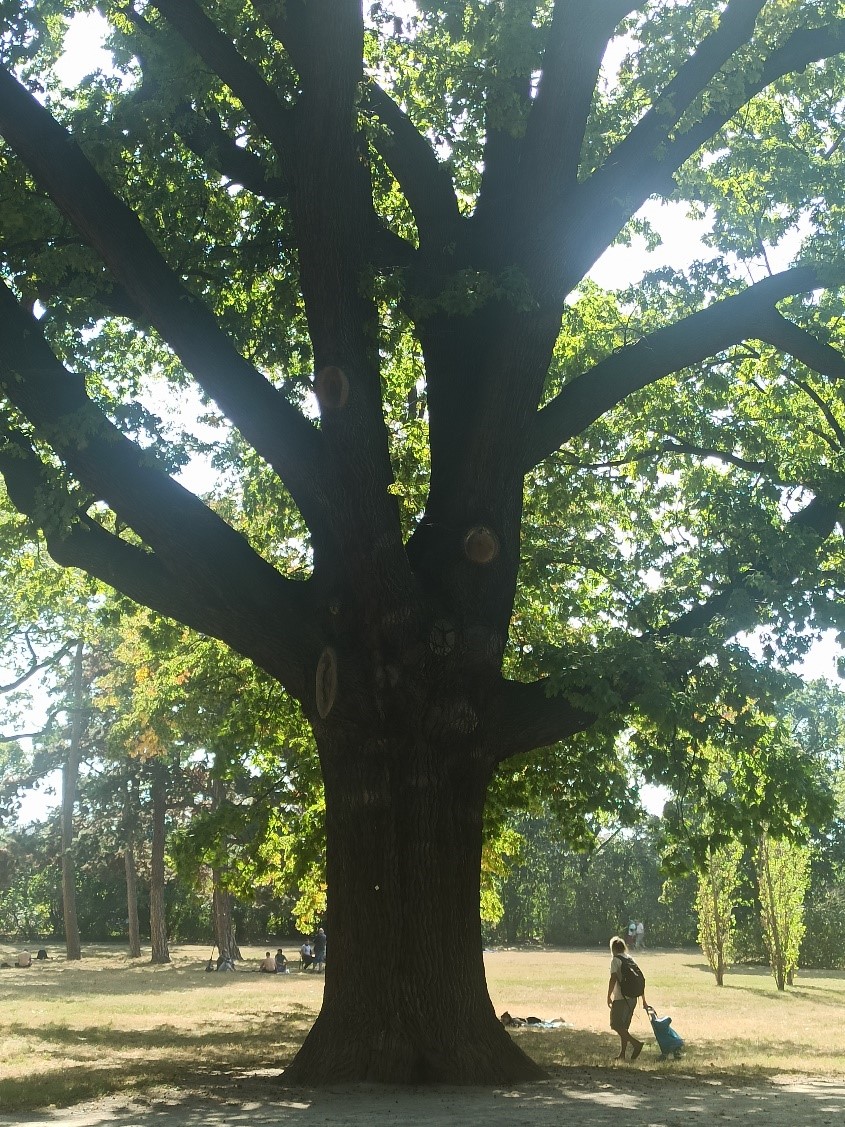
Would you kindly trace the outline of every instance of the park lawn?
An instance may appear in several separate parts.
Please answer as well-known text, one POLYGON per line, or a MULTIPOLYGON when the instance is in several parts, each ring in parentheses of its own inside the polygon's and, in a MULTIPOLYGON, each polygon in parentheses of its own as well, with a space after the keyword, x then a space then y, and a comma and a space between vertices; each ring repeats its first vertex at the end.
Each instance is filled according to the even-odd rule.
MULTIPOLYGON (((260 976, 255 969, 266 948, 244 948, 245 964, 233 975, 204 974, 207 948, 174 945, 170 966, 152 966, 146 959, 130 960, 121 946, 86 946, 82 962, 68 964, 54 947, 55 959, 28 969, 0 969, 0 1109, 11 1111, 72 1104, 112 1093, 160 1086, 197 1089, 228 1074, 275 1073, 292 1057, 319 1008, 323 977, 310 974, 260 976)), ((514 1034, 526 1051, 550 1070, 585 1067, 683 1071, 688 1076, 790 1074, 845 1078, 845 1060, 837 1048, 837 1029, 845 1004, 845 972, 802 972, 794 987, 779 995, 765 968, 738 968, 720 990, 697 951, 647 951, 638 957, 648 981, 647 996, 659 1013, 670 1013, 687 1044, 682 1062, 661 1061, 644 1014, 635 1016, 632 1032, 651 1041, 636 1066, 611 1063, 619 1043, 607 1027, 606 993, 609 957, 605 950, 492 950, 485 955, 490 993, 497 1013, 565 1019, 567 1028, 550 1031, 519 1030, 514 1034)), ((0 960, 14 962, 14 946, 0 944, 0 960)))
MULTIPOLYGON (((660 1016, 670 1014, 675 1030, 686 1040, 682 1062, 662 1062, 646 1015, 638 1008, 631 1026, 632 1033, 648 1043, 635 1067, 674 1069, 703 1076, 721 1073, 742 1076, 784 1074, 845 1078, 845 1061, 838 1032, 845 1003, 845 971, 800 971, 793 987, 778 993, 768 967, 738 967, 728 973, 720 989, 699 950, 645 951, 635 955, 647 979, 646 996, 660 1016)), ((561 1018, 573 1027, 556 1032, 515 1031, 521 1047, 548 1069, 562 1065, 605 1066, 620 1042, 609 1029, 606 996, 609 974, 609 953, 601 950, 577 950, 490 952, 486 957, 487 976, 494 1007, 520 1017, 561 1018)))

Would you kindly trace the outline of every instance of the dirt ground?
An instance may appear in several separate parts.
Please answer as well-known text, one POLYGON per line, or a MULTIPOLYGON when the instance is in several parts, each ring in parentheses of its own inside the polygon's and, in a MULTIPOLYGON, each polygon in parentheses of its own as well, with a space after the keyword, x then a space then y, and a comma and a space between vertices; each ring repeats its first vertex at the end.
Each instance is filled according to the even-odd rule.
POLYGON ((640 1073, 628 1065, 606 1070, 571 1070, 554 1079, 512 1090, 466 1088, 402 1089, 389 1087, 361 1086, 312 1091, 285 1089, 275 1075, 230 1076, 199 1094, 162 1091, 133 1099, 117 1097, 68 1109, 0 1117, 3 1127, 264 1127, 396 1127, 442 1127, 459 1124, 469 1127, 563 1127, 568 1124, 586 1127, 682 1127, 739 1122, 745 1119, 771 1127, 814 1127, 845 1123, 845 1082, 788 1078, 740 1086, 730 1080, 687 1078, 680 1071, 667 1075, 640 1073))

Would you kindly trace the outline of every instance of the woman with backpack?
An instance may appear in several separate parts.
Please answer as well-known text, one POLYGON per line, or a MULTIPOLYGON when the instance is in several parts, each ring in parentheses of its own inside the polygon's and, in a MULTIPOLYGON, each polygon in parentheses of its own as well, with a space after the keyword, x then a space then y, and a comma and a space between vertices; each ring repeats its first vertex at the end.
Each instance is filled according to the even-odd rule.
POLYGON ((617 1059, 625 1059, 627 1046, 630 1042, 633 1046, 630 1059, 635 1061, 642 1051, 644 1043, 631 1035, 629 1031, 630 1024, 638 999, 642 997, 643 1007, 648 1007, 644 996, 645 980, 641 971, 633 959, 628 955, 625 941, 620 936, 614 936, 610 942, 611 955, 610 976, 607 995, 607 1003, 610 1010, 610 1027, 620 1036, 621 1046, 617 1059))

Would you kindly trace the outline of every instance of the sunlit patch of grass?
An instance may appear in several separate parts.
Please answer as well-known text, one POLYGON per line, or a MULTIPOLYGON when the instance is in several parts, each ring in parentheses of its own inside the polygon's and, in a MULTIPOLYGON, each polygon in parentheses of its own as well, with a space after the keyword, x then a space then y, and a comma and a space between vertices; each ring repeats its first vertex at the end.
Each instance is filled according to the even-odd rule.
MULTIPOLYGON (((29 969, 0 969, 0 1106, 5 1110, 29 1110, 155 1087, 201 1089, 234 1073, 279 1072, 298 1049, 319 1008, 324 978, 314 975, 265 976, 255 972, 266 947, 246 949, 243 967, 233 975, 204 974, 207 948, 176 946, 167 967, 130 959, 120 947, 104 945, 85 948, 83 961, 69 964, 61 955, 29 969)), ((669 1013, 687 1044, 681 1061, 662 1061, 645 1014, 638 1010, 631 1030, 648 1044, 636 1065, 614 1063, 619 1041, 609 1029, 606 1002, 609 956, 607 950, 540 950, 490 951, 484 956, 491 996, 497 1013, 564 1019, 567 1027, 550 1031, 518 1030, 513 1033, 524 1049, 554 1075, 566 1070, 631 1068, 692 1079, 731 1076, 751 1080, 780 1073, 845 1078, 845 1064, 833 1036, 845 1004, 845 972, 802 972, 793 988, 779 994, 765 968, 737 968, 729 974, 720 990, 699 954, 691 951, 648 951, 637 957, 647 977, 647 997, 660 1013, 669 1013)), ((14 963, 14 948, 0 944, 0 959, 14 963)))
MULTIPOLYGON (((672 1069, 701 1076, 736 1075, 747 1078, 785 1073, 845 1077, 845 1063, 834 1034, 845 1003, 845 971, 801 971, 794 987, 779 993, 766 967, 736 967, 726 975, 726 985, 720 989, 699 952, 687 951, 645 951, 636 956, 646 976, 648 1000, 661 1015, 668 1013, 686 1043, 681 1061, 662 1061, 646 1015, 638 1008, 631 1031, 648 1045, 634 1067, 657 1070, 672 1069)), ((604 949, 559 951, 490 952, 486 957, 488 984, 497 1013, 564 1019, 573 1028, 557 1031, 515 1030, 520 1045, 545 1067, 621 1067, 613 1062, 619 1042, 608 1026, 606 999, 610 954, 604 949)))
MULTIPOLYGON (((8 1110, 70 1105, 81 1100, 160 1085, 200 1086, 234 1066, 243 1071, 282 1067, 299 1047, 319 1008, 323 978, 311 975, 267 976, 256 973, 261 951, 246 949, 244 967, 232 975, 204 974, 204 950, 191 947, 175 947, 170 965, 156 967, 144 960, 130 960, 121 950, 106 946, 86 948, 82 962, 68 963, 61 955, 27 969, 9 968, 0 972, 0 1105, 8 1110)), ((14 963, 14 950, 0 945, 0 959, 14 963)))

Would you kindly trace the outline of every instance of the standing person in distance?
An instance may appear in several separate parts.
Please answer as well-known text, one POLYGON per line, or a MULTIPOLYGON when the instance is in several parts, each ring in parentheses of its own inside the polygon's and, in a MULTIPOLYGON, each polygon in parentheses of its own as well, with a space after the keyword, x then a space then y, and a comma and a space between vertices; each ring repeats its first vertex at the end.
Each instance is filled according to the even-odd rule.
POLYGON ((306 939, 300 949, 300 968, 302 971, 306 971, 313 961, 312 946, 310 939, 306 939))
POLYGON ((610 1010, 610 1027, 619 1035, 621 1044, 617 1059, 625 1059, 628 1044, 632 1043, 633 1047, 630 1059, 635 1061, 642 1051, 644 1043, 631 1035, 629 1031, 630 1023, 639 997, 642 998, 643 1008, 647 1007, 644 990, 645 986, 644 977, 634 961, 627 953, 626 943, 620 936, 614 936, 610 942, 611 955, 610 974, 607 995, 607 1003, 610 1010))
POLYGON ((327 938, 324 929, 319 927, 313 945, 313 955, 316 973, 322 971, 325 963, 327 943, 327 938))

